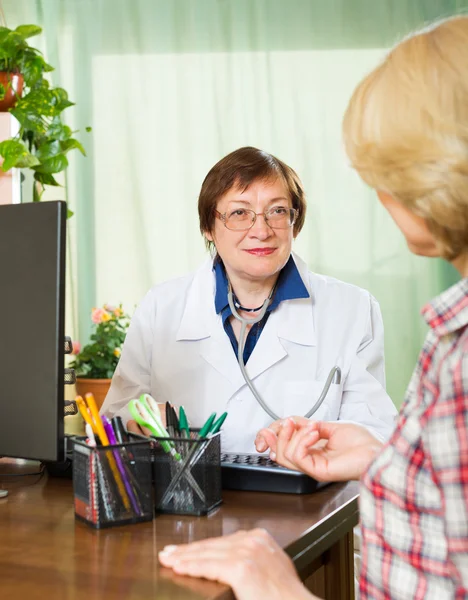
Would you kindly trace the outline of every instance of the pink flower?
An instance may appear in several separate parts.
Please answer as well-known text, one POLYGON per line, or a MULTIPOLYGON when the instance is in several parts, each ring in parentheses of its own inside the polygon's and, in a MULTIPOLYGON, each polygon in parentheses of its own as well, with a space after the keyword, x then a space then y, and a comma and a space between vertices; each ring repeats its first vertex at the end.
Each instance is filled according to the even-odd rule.
POLYGON ((72 341, 72 353, 73 355, 77 355, 80 353, 81 349, 81 345, 79 341, 72 341))
POLYGON ((111 313, 115 311, 116 307, 112 305, 108 304, 105 304, 104 307, 105 310, 111 313))
POLYGON ((102 322, 102 318, 105 311, 101 308, 93 308, 92 311, 92 319, 93 323, 98 324, 102 322))

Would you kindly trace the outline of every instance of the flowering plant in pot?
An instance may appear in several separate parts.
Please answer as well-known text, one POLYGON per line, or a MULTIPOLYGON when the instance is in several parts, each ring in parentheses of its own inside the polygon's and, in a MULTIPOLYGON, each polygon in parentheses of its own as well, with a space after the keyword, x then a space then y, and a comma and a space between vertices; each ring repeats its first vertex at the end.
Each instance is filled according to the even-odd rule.
POLYGON ((101 308, 92 308, 91 318, 96 327, 90 338, 90 342, 82 347, 77 341, 73 342, 73 353, 75 357, 69 366, 75 369, 77 377, 77 393, 83 397, 88 391, 94 394, 98 406, 102 405, 110 385, 111 379, 118 363, 130 320, 129 316, 124 312, 121 304, 117 307, 106 304, 101 308))
POLYGON ((42 29, 36 25, 21 25, 13 30, 0 26, 0 112, 9 112, 19 121, 19 131, 16 136, 0 143, 0 155, 3 159, 2 170, 7 171, 12 168, 31 168, 34 174, 33 201, 40 201, 45 185, 60 186, 53 175, 64 170, 68 165, 67 152, 77 149, 85 156, 84 147, 73 136, 75 132, 61 122, 61 112, 75 104, 69 100, 66 89, 51 86, 45 75, 55 69, 45 61, 41 52, 27 43, 28 39, 41 33, 42 29))

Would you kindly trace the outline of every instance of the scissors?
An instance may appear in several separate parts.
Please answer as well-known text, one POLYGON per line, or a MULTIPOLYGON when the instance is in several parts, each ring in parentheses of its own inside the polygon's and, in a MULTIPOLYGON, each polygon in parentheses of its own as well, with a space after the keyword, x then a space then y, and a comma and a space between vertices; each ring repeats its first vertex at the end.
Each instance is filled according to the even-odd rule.
MULTIPOLYGON (((130 400, 129 409, 131 415, 139 425, 148 428, 152 435, 159 438, 170 437, 162 423, 161 414, 157 402, 148 394, 142 394, 139 399, 130 400)), ((172 455, 177 461, 181 461, 181 456, 174 447, 173 443, 160 440, 159 441, 164 451, 172 455)))

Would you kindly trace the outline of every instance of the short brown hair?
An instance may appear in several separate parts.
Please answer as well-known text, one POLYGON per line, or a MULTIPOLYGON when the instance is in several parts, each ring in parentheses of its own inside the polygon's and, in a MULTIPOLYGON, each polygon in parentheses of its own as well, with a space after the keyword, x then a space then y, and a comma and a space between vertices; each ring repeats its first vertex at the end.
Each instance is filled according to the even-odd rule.
POLYGON ((390 194, 416 215, 424 218, 437 243, 441 257, 451 260, 468 250, 468 17, 460 16, 440 22, 405 39, 390 52, 381 64, 358 85, 347 108, 343 125, 345 146, 352 165, 364 181, 374 188, 390 194))
MULTIPOLYGON (((294 237, 300 232, 304 223, 306 211, 306 200, 302 183, 293 169, 271 154, 253 147, 243 147, 230 153, 213 166, 203 181, 198 201, 198 208, 200 228, 202 234, 213 231, 216 217, 215 212, 218 201, 226 193, 235 186, 244 191, 255 181, 267 181, 279 178, 284 181, 292 202, 292 207, 298 210, 298 217, 294 225, 294 237)), ((205 239, 208 249, 213 249, 213 243, 205 239)))

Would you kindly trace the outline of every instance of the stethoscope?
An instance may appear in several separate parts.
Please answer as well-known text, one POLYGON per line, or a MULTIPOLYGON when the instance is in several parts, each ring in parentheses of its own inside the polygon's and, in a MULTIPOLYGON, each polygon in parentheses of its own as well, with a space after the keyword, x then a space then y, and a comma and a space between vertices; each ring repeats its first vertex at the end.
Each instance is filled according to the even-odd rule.
MULTIPOLYGON (((247 336, 247 326, 256 324, 263 319, 270 304, 275 289, 275 285, 264 302, 257 317, 250 319, 244 318, 239 314, 234 301, 232 286, 228 281, 228 302, 233 316, 240 321, 241 325, 238 348, 238 363, 245 381, 255 398, 266 413, 275 421, 281 419, 266 403, 260 395, 253 384, 247 373, 243 359, 244 349, 247 336)), ((305 418, 310 418, 319 408, 325 400, 332 382, 337 384, 341 384, 341 370, 338 366, 334 366, 330 371, 321 393, 316 402, 305 416, 305 418)))

